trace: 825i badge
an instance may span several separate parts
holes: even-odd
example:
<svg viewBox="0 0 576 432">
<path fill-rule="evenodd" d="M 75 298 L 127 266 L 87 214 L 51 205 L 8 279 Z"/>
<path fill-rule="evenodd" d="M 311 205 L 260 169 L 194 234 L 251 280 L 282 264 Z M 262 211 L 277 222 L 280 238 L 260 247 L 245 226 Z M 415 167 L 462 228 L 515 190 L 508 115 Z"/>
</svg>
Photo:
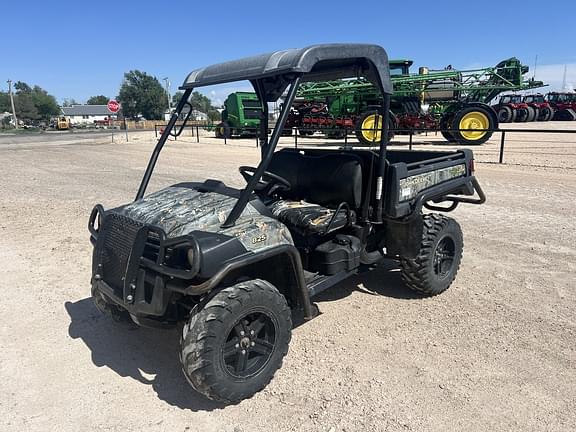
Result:
<svg viewBox="0 0 576 432">
<path fill-rule="evenodd" d="M 262 234 L 262 235 L 251 238 L 253 239 L 251 240 L 252 244 L 254 244 L 266 241 L 267 237 L 267 235 L 266 234 Z"/>
</svg>

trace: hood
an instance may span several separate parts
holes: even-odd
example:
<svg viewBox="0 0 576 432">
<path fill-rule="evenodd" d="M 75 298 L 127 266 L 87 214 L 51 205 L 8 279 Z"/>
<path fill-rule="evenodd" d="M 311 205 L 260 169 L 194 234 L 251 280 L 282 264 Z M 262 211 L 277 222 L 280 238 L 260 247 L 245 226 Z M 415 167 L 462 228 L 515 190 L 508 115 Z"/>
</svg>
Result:
<svg viewBox="0 0 576 432">
<path fill-rule="evenodd" d="M 284 224 L 271 217 L 261 215 L 249 202 L 233 227 L 222 229 L 221 227 L 238 199 L 215 192 L 200 192 L 189 187 L 172 186 L 153 193 L 137 201 L 117 208 L 113 211 L 142 223 L 157 226 L 163 229 L 168 238 L 179 237 L 197 231 L 212 232 L 236 237 L 240 240 L 247 250 L 256 250 L 283 244 L 293 244 L 290 233 Z"/>
</svg>

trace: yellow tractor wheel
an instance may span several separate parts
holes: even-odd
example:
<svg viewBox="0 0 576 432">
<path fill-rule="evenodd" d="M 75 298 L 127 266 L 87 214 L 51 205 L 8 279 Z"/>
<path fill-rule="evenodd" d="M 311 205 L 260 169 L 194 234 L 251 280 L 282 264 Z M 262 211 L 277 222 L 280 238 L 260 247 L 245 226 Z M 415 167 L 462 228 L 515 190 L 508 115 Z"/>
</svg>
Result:
<svg viewBox="0 0 576 432">
<path fill-rule="evenodd" d="M 475 145 L 483 144 L 493 135 L 492 131 L 498 127 L 496 116 L 493 116 L 486 108 L 479 106 L 473 106 L 461 110 L 454 115 L 452 123 L 452 129 L 459 129 L 452 134 L 456 141 L 462 144 Z"/>
<path fill-rule="evenodd" d="M 377 111 L 371 111 L 363 114 L 359 117 L 356 123 L 356 129 L 355 134 L 361 144 L 368 145 L 379 145 L 381 139 L 382 117 Z M 392 115 L 389 121 L 389 129 L 394 128 Z M 389 139 L 393 138 L 393 133 L 389 131 Z"/>
</svg>

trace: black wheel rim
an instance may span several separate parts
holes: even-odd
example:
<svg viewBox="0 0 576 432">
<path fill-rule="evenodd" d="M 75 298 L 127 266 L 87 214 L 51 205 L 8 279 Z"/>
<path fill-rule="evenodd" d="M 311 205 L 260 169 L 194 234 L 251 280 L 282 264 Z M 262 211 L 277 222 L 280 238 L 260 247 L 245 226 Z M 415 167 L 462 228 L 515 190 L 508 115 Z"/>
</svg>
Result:
<svg viewBox="0 0 576 432">
<path fill-rule="evenodd" d="M 237 322 L 229 333 L 222 349 L 222 358 L 226 371 L 233 376 L 239 378 L 246 378 L 257 374 L 266 366 L 272 355 L 274 350 L 276 338 L 276 328 L 273 320 L 265 312 L 254 312 L 246 315 Z"/>
<path fill-rule="evenodd" d="M 435 250 L 433 260 L 433 266 L 434 272 L 438 279 L 444 279 L 451 274 L 454 261 L 456 248 L 454 240 L 448 236 L 444 236 L 438 243 Z"/>
</svg>

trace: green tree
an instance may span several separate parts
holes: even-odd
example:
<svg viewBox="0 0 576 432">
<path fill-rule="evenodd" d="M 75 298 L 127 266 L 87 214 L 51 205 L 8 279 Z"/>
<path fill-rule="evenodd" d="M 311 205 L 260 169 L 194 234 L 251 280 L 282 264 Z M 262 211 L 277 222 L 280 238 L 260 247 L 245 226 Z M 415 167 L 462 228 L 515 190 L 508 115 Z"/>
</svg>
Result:
<svg viewBox="0 0 576 432">
<path fill-rule="evenodd" d="M 192 107 L 194 109 L 207 114 L 209 119 L 213 121 L 219 121 L 221 117 L 220 113 L 209 98 L 202 94 L 196 91 L 194 91 L 191 95 L 189 100 Z M 178 91 L 173 96 L 172 101 L 174 106 L 178 103 L 182 96 L 184 92 Z"/>
<path fill-rule="evenodd" d="M 27 122 L 35 122 L 41 120 L 47 121 L 52 117 L 60 113 L 60 109 L 54 96 L 50 95 L 46 90 L 36 85 L 32 87 L 25 82 L 17 81 L 14 86 L 16 91 L 14 98 L 15 106 L 18 119 Z"/>
<path fill-rule="evenodd" d="M 204 95 L 196 91 L 193 91 L 190 97 L 190 102 L 193 108 L 204 113 L 208 113 L 210 111 L 214 109 L 210 99 Z"/>
<path fill-rule="evenodd" d="M 10 99 L 8 92 L 0 92 L 0 113 L 7 112 L 11 112 L 11 108 Z"/>
<path fill-rule="evenodd" d="M 175 107 L 178 103 L 182 97 L 184 93 L 181 91 L 177 91 L 172 97 L 172 106 Z"/>
<path fill-rule="evenodd" d="M 54 96 L 50 95 L 47 91 L 38 86 L 34 86 L 31 95 L 35 106 L 38 112 L 39 118 L 46 121 L 50 120 L 50 118 L 59 114 L 60 114 L 60 108 Z"/>
<path fill-rule="evenodd" d="M 109 102 L 109 98 L 103 95 L 96 95 L 98 96 L 93 96 L 88 99 L 87 102 L 88 105 L 105 105 Z"/>
<path fill-rule="evenodd" d="M 210 110 L 207 113 L 209 120 L 214 121 L 220 121 L 221 119 L 221 113 L 217 110 L 215 108 Z"/>
<path fill-rule="evenodd" d="M 63 101 L 62 106 L 65 107 L 70 107 L 74 105 L 78 105 L 78 103 L 75 99 L 71 98 L 65 98 Z"/>
<path fill-rule="evenodd" d="M 124 115 L 133 118 L 140 115 L 147 119 L 162 119 L 167 107 L 167 100 L 166 93 L 161 84 L 157 78 L 141 71 L 133 70 L 124 74 L 124 79 L 118 97 L 119 102 L 122 104 Z"/>
<path fill-rule="evenodd" d="M 19 81 L 17 82 L 16 82 L 14 86 L 17 94 L 21 94 L 24 93 L 28 94 L 32 93 L 32 89 L 28 84 L 24 82 Z"/>
<path fill-rule="evenodd" d="M 40 120 L 40 116 L 37 108 L 35 105 L 33 97 L 30 93 L 22 92 L 18 92 L 14 98 L 16 113 L 18 120 L 24 121 L 25 123 L 30 122 L 34 122 Z"/>
</svg>

